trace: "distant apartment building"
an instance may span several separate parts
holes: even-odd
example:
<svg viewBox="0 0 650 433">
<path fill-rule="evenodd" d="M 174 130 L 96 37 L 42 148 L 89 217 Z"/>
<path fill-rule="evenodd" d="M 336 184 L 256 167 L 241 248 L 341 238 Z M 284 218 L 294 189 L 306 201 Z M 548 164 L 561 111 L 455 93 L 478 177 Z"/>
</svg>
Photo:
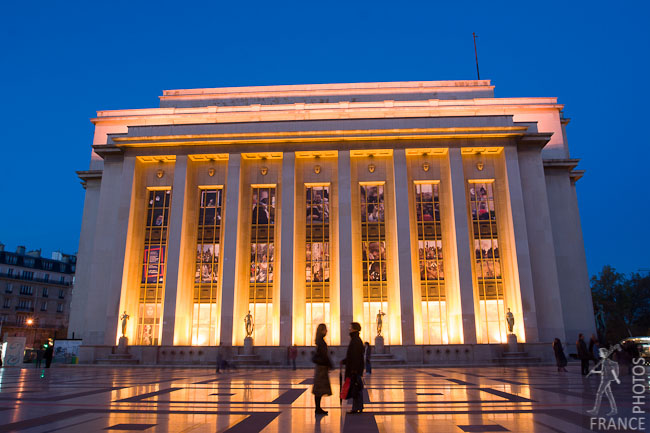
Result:
<svg viewBox="0 0 650 433">
<path fill-rule="evenodd" d="M 49 338 L 66 338 L 68 325 L 71 295 L 76 264 L 76 256 L 56 252 L 52 253 L 52 258 L 41 257 L 41 250 L 26 252 L 24 246 L 19 246 L 15 252 L 5 251 L 5 246 L 0 243 L 0 303 L 1 339 L 16 336 L 26 336 L 26 347 L 33 347 L 44 342 Z"/>
</svg>

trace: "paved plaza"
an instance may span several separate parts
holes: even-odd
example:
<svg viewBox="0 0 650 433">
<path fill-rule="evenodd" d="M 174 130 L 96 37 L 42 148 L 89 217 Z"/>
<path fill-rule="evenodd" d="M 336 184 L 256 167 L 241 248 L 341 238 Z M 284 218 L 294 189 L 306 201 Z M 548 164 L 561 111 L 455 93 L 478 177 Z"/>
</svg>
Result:
<svg viewBox="0 0 650 433">
<path fill-rule="evenodd" d="M 323 408 L 329 411 L 329 416 L 315 416 L 311 391 L 312 373 L 310 369 L 287 370 L 283 369 L 236 370 L 220 374 L 208 369 L 138 367 L 130 368 L 56 366 L 48 370 L 0 368 L 0 431 L 49 432 L 139 431 L 150 432 L 355 432 L 574 432 L 589 431 L 589 416 L 584 412 L 592 407 L 599 381 L 599 377 L 581 378 L 578 367 L 570 367 L 570 373 L 557 373 L 554 367 L 412 368 L 381 369 L 366 377 L 365 412 L 359 415 L 346 415 L 347 403 L 340 407 L 338 369 L 330 374 L 334 396 L 323 399 Z M 632 406 L 631 376 L 624 375 L 620 384 L 613 387 L 620 415 L 630 414 Z M 610 410 L 607 400 L 603 399 L 601 415 Z"/>
</svg>

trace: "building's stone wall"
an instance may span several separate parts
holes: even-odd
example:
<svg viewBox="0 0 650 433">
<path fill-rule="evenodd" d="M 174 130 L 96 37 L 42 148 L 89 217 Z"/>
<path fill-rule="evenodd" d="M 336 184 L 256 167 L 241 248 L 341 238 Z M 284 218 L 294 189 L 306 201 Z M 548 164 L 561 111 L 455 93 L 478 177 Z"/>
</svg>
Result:
<svg viewBox="0 0 650 433">
<path fill-rule="evenodd" d="M 117 343 L 121 312 L 131 313 L 126 335 L 134 340 L 143 255 L 145 195 L 148 188 L 171 187 L 172 193 L 160 347 L 132 346 L 132 353 L 143 363 L 209 362 L 214 347 L 190 347 L 199 188 L 218 185 L 224 192 L 216 329 L 220 346 L 243 346 L 245 334 L 242 320 L 249 309 L 251 186 L 272 184 L 277 190 L 272 322 L 267 342 L 273 347 L 255 349 L 269 361 L 278 362 L 282 349 L 293 343 L 307 347 L 313 338 L 305 329 L 305 184 L 327 184 L 330 188 L 330 244 L 331 258 L 329 339 L 333 346 L 346 343 L 348 322 L 363 320 L 359 185 L 364 182 L 384 184 L 388 306 L 383 333 L 391 351 L 410 363 L 443 362 L 438 357 L 458 354 L 460 362 L 484 362 L 498 356 L 499 346 L 485 343 L 478 292 L 468 199 L 468 182 L 493 182 L 502 270 L 504 308 L 509 308 L 516 318 L 514 332 L 527 349 L 548 358 L 536 344 L 593 330 L 593 317 L 572 170 L 576 164 L 549 168 L 548 161 L 570 161 L 560 106 L 553 98 L 494 99 L 490 82 L 425 82 L 394 85 L 360 85 L 365 96 L 357 98 L 354 85 L 282 86 L 266 89 L 203 89 L 165 92 L 160 109 L 99 112 L 91 167 L 101 174 L 86 181 L 86 200 L 80 247 L 84 251 L 78 283 L 87 290 L 75 300 L 71 330 L 83 334 L 85 361 L 93 361 Z M 450 350 L 423 345 L 421 294 L 413 184 L 419 180 L 439 183 L 445 278 L 447 325 Z M 373 331 L 364 328 L 364 339 L 370 341 Z"/>
</svg>

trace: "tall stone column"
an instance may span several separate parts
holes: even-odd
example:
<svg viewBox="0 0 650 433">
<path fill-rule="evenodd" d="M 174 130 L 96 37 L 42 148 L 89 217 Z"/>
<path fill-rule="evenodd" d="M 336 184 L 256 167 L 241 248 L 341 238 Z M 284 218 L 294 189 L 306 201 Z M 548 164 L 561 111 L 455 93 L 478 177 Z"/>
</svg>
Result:
<svg viewBox="0 0 650 433">
<path fill-rule="evenodd" d="M 114 221 L 102 221 L 103 217 L 98 217 L 97 227 L 102 233 L 103 240 L 96 239 L 95 243 L 96 247 L 93 257 L 94 268 L 99 271 L 92 277 L 93 284 L 98 284 L 106 290 L 106 298 L 99 296 L 94 303 L 101 303 L 102 316 L 92 315 L 87 323 L 90 327 L 93 322 L 105 317 L 105 332 L 103 345 L 116 345 L 119 316 L 119 307 L 126 264 L 125 259 L 127 252 L 127 240 L 129 233 L 135 222 L 131 221 L 133 217 L 133 205 L 132 201 L 135 178 L 136 162 L 136 157 L 124 157 L 121 173 L 119 179 L 102 178 L 102 187 L 105 180 L 108 188 L 113 190 L 108 194 L 115 195 L 110 205 L 115 205 L 116 209 L 111 211 Z M 103 212 L 101 192 L 99 213 Z M 95 314 L 95 310 L 89 310 L 89 314 Z M 110 246 L 109 251 L 105 251 L 106 245 Z M 103 266 L 99 263 L 104 259 Z M 99 255 L 97 249 L 102 250 Z M 104 286 L 108 281 L 108 287 Z M 103 241 L 107 243 L 102 246 Z"/>
<path fill-rule="evenodd" d="M 520 297 L 526 342 L 530 343 L 539 342 L 536 308 L 533 285 L 530 250 L 526 225 L 526 218 L 517 150 L 515 146 L 506 146 L 504 150 L 505 166 L 508 191 L 508 211 L 512 218 L 512 232 L 514 237 L 515 257 L 516 261 L 512 266 L 518 275 Z M 516 298 L 516 293 L 509 298 Z M 545 200 L 542 196 L 538 200 Z"/>
<path fill-rule="evenodd" d="M 220 341 L 221 346 L 231 346 L 233 339 L 233 316 L 235 296 L 235 286 L 237 279 L 236 259 L 237 255 L 239 206 L 241 154 L 229 154 L 226 190 L 225 213 L 223 222 L 225 229 L 223 233 L 223 256 L 221 318 Z"/>
<path fill-rule="evenodd" d="M 178 155 L 175 164 L 169 227 L 167 262 L 165 281 L 165 286 L 162 331 L 162 345 L 174 345 L 175 328 L 178 322 L 185 321 L 176 317 L 176 309 L 179 292 L 183 288 L 179 285 L 181 249 L 183 245 L 182 229 L 185 216 L 184 212 L 187 183 L 187 175 L 188 157 L 184 155 Z M 190 344 L 187 340 L 181 343 Z"/>
<path fill-rule="evenodd" d="M 544 171 L 540 149 L 536 147 L 525 149 L 519 148 L 518 154 L 521 171 L 527 174 L 521 178 L 526 218 L 526 224 L 529 243 L 533 246 L 530 250 L 531 266 L 538 322 L 539 341 L 550 342 L 558 335 L 564 335 L 565 330 L 563 317 L 558 315 L 558 311 L 562 311 L 562 303 L 556 263 L 552 226 Z"/>
<path fill-rule="evenodd" d="M 294 224 L 295 218 L 294 214 L 295 206 L 295 152 L 285 152 L 283 156 L 281 182 L 281 210 L 280 245 L 281 249 L 280 264 L 280 318 L 279 341 L 280 346 L 288 346 L 292 344 L 293 323 L 292 319 L 293 305 L 294 270 Z"/>
<path fill-rule="evenodd" d="M 86 330 L 86 313 L 89 301 L 91 302 L 95 295 L 90 293 L 94 285 L 91 279 L 90 273 L 93 254 L 101 184 L 101 174 L 97 173 L 94 178 L 85 178 L 80 176 L 84 182 L 85 195 L 82 222 L 77 258 L 77 264 L 75 276 L 75 293 L 71 300 L 68 331 L 68 338 L 84 338 Z"/>
<path fill-rule="evenodd" d="M 575 188 L 575 181 L 570 178 L 571 165 L 549 162 L 545 169 L 545 176 L 553 233 L 556 265 L 557 269 L 565 331 L 565 341 L 573 341 L 580 332 L 588 335 L 596 333 L 595 321 L 589 282 L 584 245 L 577 198 Z"/>
<path fill-rule="evenodd" d="M 81 333 L 84 345 L 99 345 L 106 344 L 104 340 L 106 324 L 106 305 L 109 288 L 113 241 L 113 231 L 117 222 L 117 205 L 119 198 L 119 189 L 114 187 L 122 177 L 123 161 L 122 156 L 114 157 L 109 155 L 105 157 L 99 194 L 96 225 L 92 234 L 94 240 L 86 287 L 80 286 L 75 290 L 85 290 L 89 293 L 87 306 L 83 313 L 83 329 Z M 121 289 L 117 288 L 118 294 Z"/>
<path fill-rule="evenodd" d="M 405 149 L 395 149 L 393 155 L 396 213 L 397 240 L 399 275 L 399 285 L 401 316 L 402 345 L 415 345 L 413 293 L 413 268 L 411 250 L 411 231 L 409 215 L 409 200 L 408 177 Z"/>
<path fill-rule="evenodd" d="M 353 287 L 351 254 L 352 248 L 351 235 L 351 178 L 350 155 L 350 151 L 338 151 L 338 176 L 339 202 L 338 211 L 339 237 L 338 241 L 339 255 L 340 283 L 340 311 L 341 341 L 345 341 L 344 337 L 349 333 L 348 328 L 349 324 L 353 319 Z"/>
<path fill-rule="evenodd" d="M 457 266 L 457 274 L 452 277 L 457 278 L 460 295 L 460 303 L 462 315 L 463 339 L 464 344 L 477 344 L 474 290 L 472 274 L 472 252 L 470 247 L 468 214 L 466 198 L 465 179 L 461 152 L 460 148 L 449 148 L 449 170 L 452 198 L 454 229 L 451 234 L 452 241 L 452 248 L 456 250 Z"/>
</svg>

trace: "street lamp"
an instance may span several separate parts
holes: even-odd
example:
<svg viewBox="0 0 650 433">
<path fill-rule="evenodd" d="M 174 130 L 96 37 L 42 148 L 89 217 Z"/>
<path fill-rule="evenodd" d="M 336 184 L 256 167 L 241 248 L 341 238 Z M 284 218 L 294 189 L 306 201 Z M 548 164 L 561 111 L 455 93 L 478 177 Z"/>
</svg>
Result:
<svg viewBox="0 0 650 433">
<path fill-rule="evenodd" d="M 33 330 L 32 326 L 34 323 L 34 319 L 32 318 L 28 318 L 26 321 L 26 325 L 32 329 Z M 34 332 L 32 336 L 32 347 L 34 347 L 35 331 Z"/>
</svg>

